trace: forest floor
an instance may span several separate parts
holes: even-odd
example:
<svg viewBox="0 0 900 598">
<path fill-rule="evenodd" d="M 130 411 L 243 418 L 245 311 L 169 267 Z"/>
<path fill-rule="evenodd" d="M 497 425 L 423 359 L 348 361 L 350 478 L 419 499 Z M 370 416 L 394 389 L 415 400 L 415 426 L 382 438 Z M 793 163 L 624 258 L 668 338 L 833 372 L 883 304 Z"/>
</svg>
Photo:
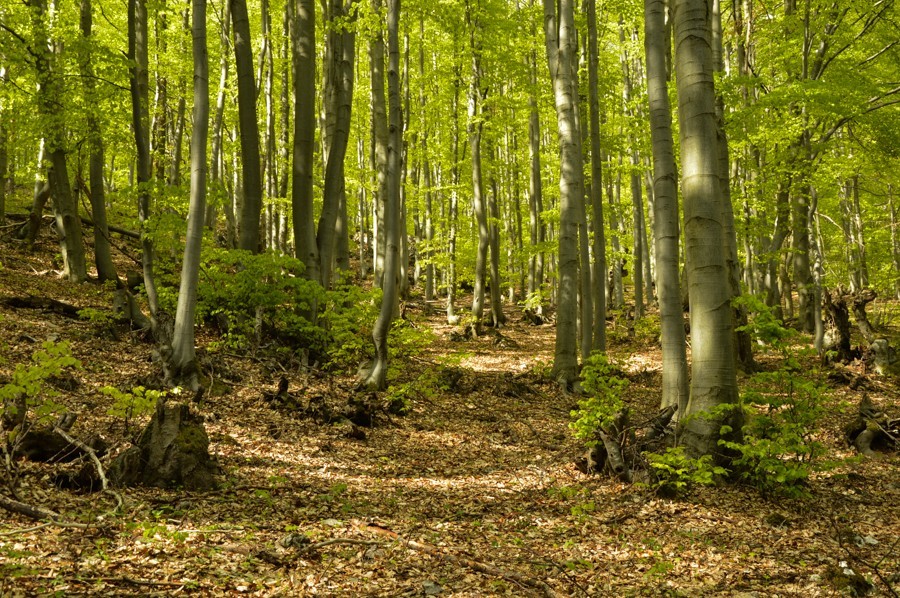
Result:
<svg viewBox="0 0 900 598">
<path fill-rule="evenodd" d="M 19 461 L 21 501 L 59 511 L 67 522 L 91 523 L 86 529 L 43 524 L 0 510 L 0 595 L 121 596 L 125 595 L 386 596 L 832 596 L 852 592 L 835 572 L 850 567 L 873 580 L 876 592 L 900 592 L 900 479 L 897 455 L 878 455 L 812 477 L 805 499 L 772 498 L 744 485 L 699 486 L 680 499 L 660 499 L 647 489 L 580 473 L 572 463 L 582 450 L 569 429 L 575 398 L 562 394 L 546 375 L 552 362 L 554 327 L 528 325 L 510 305 L 500 347 L 489 336 L 455 342 L 438 305 L 428 316 L 422 302 L 411 301 L 406 314 L 417 327 L 433 329 L 436 341 L 401 366 L 400 380 L 409 382 L 410 412 L 404 416 L 379 414 L 374 426 L 355 439 L 348 424 L 323 424 L 271 406 L 263 397 L 284 375 L 302 407 L 318 396 L 339 404 L 353 394 L 354 379 L 276 363 L 263 352 L 207 354 L 207 369 L 217 383 L 201 405 L 212 451 L 223 471 L 220 490 L 205 492 L 135 488 L 123 489 L 120 510 L 111 496 L 58 491 L 50 480 L 62 466 Z M 101 431 L 114 452 L 123 449 L 138 426 L 108 414 L 113 400 L 98 390 L 106 385 L 127 389 L 158 376 L 149 345 L 135 332 L 111 336 L 97 323 L 43 310 L 0 306 L 0 386 L 47 340 L 67 340 L 82 366 L 57 388 L 57 400 L 80 417 L 71 433 L 82 438 Z M 101 311 L 110 310 L 111 290 L 96 284 L 74 286 L 63 280 L 48 258 L 59 250 L 46 233 L 32 254 L 7 237 L 0 240 L 0 299 L 33 295 Z M 661 352 L 651 334 L 630 335 L 623 324 L 610 323 L 610 352 L 629 378 L 626 400 L 639 419 L 654 414 L 659 401 Z M 839 382 L 829 382 L 829 412 L 818 435 L 832 459 L 852 456 L 842 438 L 842 426 L 853 417 L 860 393 Z M 900 391 L 895 383 L 864 375 L 871 400 L 884 408 L 895 408 Z M 420 373 L 452 361 L 445 390 L 416 386 Z"/>
</svg>

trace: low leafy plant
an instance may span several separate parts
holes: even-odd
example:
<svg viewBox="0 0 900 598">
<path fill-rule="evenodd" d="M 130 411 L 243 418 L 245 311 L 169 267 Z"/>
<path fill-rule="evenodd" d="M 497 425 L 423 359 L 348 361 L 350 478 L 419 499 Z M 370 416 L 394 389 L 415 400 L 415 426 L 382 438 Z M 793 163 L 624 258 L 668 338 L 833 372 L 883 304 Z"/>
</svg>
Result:
<svg viewBox="0 0 900 598">
<path fill-rule="evenodd" d="M 114 399 L 114 403 L 108 410 L 109 415 L 123 418 L 126 432 L 128 431 L 132 420 L 151 414 L 155 410 L 158 400 L 166 395 L 166 391 L 147 389 L 142 386 L 133 387 L 130 391 L 123 391 L 111 386 L 101 387 L 101 393 Z"/>
<path fill-rule="evenodd" d="M 0 441 L 7 471 L 14 480 L 16 476 L 14 463 L 12 457 L 28 430 L 35 425 L 50 425 L 58 414 L 63 411 L 63 406 L 54 400 L 57 394 L 48 384 L 50 380 L 70 369 L 79 369 L 82 363 L 72 355 L 69 343 L 48 341 L 43 343 L 41 348 L 32 354 L 32 364 L 18 364 L 15 368 L 10 382 L 0 387 L 0 406 L 2 410 L 0 417 Z"/>
<path fill-rule="evenodd" d="M 748 326 L 742 327 L 760 344 L 768 347 L 780 355 L 781 360 L 777 370 L 753 374 L 742 396 L 742 407 L 744 411 L 743 440 L 720 440 L 720 445 L 736 454 L 733 464 L 738 475 L 765 493 L 796 497 L 804 495 L 806 482 L 812 472 L 826 469 L 832 465 L 823 461 L 824 448 L 814 435 L 825 412 L 824 402 L 827 397 L 825 387 L 817 382 L 817 371 L 805 371 L 800 358 L 813 356 L 812 350 L 790 346 L 796 333 L 784 327 L 760 299 L 745 295 L 740 301 L 750 309 Z M 728 426 L 723 426 L 723 437 L 732 431 Z"/>
<path fill-rule="evenodd" d="M 729 473 L 726 469 L 713 463 L 713 456 L 705 455 L 699 458 L 692 458 L 685 454 L 683 447 L 669 447 L 664 453 L 643 452 L 652 470 L 653 478 L 649 485 L 656 493 L 665 496 L 677 496 L 682 495 L 696 485 L 711 485 L 715 483 L 716 479 Z"/>
<path fill-rule="evenodd" d="M 597 443 L 597 436 L 599 431 L 610 426 L 616 415 L 623 408 L 622 394 L 628 382 L 618 375 L 619 370 L 604 353 L 595 350 L 584 364 L 582 371 L 582 388 L 588 395 L 579 401 L 578 408 L 571 412 L 571 416 L 575 419 L 570 425 L 576 437 L 585 441 L 591 447 Z"/>
</svg>

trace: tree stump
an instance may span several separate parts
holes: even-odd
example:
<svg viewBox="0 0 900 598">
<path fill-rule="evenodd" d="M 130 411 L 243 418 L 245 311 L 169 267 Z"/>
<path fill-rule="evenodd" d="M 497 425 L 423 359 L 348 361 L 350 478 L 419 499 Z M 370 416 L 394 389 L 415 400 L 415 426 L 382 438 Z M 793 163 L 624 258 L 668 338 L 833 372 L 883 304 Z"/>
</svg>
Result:
<svg viewBox="0 0 900 598">
<path fill-rule="evenodd" d="M 137 445 L 126 450 L 115 459 L 110 467 L 109 478 L 115 484 L 122 486 L 140 485 L 158 487 L 181 487 L 191 490 L 210 490 L 216 487 L 215 477 L 219 469 L 208 452 L 209 441 L 200 417 L 191 412 L 186 404 L 168 404 L 159 400 L 155 415 L 142 433 Z"/>
<path fill-rule="evenodd" d="M 828 327 L 825 350 L 837 352 L 836 362 L 848 363 L 855 357 L 851 345 L 851 326 L 849 316 L 849 308 L 847 304 L 847 294 L 838 289 L 833 293 L 827 289 L 823 289 L 823 298 L 826 316 L 826 323 Z"/>
<path fill-rule="evenodd" d="M 897 450 L 900 433 L 900 418 L 892 418 L 876 408 L 868 396 L 863 395 L 858 408 L 858 416 L 851 422 L 845 426 L 844 431 L 848 442 L 864 455 L 872 455 L 877 451 L 889 452 Z"/>
</svg>

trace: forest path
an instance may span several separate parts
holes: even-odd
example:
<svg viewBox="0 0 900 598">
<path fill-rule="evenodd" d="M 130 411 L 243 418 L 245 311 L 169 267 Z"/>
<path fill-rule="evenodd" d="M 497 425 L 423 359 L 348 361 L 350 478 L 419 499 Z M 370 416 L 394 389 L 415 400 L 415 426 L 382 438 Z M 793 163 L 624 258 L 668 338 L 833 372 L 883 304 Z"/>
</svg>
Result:
<svg viewBox="0 0 900 598">
<path fill-rule="evenodd" d="M 438 305 L 426 316 L 422 303 L 407 305 L 411 325 L 435 335 L 422 352 L 396 361 L 399 371 L 393 392 L 404 391 L 411 410 L 404 416 L 381 414 L 363 437 L 347 423 L 321 423 L 300 411 L 320 399 L 339 407 L 356 394 L 352 376 L 305 370 L 264 352 L 213 351 L 210 342 L 220 339 L 201 329 L 201 360 L 215 382 L 201 405 L 212 451 L 223 468 L 221 489 L 209 493 L 133 488 L 123 491 L 124 510 L 110 516 L 111 499 L 56 490 L 51 479 L 65 465 L 21 463 L 20 499 L 61 512 L 67 520 L 94 521 L 103 514 L 103 530 L 33 526 L 28 520 L 0 511 L 0 595 L 134 596 L 188 594 L 200 596 L 545 596 L 544 583 L 562 596 L 834 596 L 829 580 L 838 563 L 856 554 L 889 574 L 900 571 L 900 555 L 893 544 L 900 535 L 900 488 L 896 456 L 865 460 L 838 475 L 816 476 L 811 483 L 812 497 L 803 501 L 772 500 L 742 485 L 695 489 L 682 500 L 660 500 L 645 489 L 579 473 L 571 462 L 582 450 L 568 428 L 575 401 L 549 379 L 555 328 L 525 324 L 512 306 L 498 346 L 493 335 L 457 342 Z M 53 384 L 57 401 L 80 416 L 72 433 L 83 438 L 100 431 L 116 452 L 126 446 L 139 426 L 125 432 L 123 418 L 111 415 L 112 399 L 99 391 L 106 384 L 126 390 L 158 379 L 157 366 L 148 359 L 151 348 L 138 333 L 111 334 L 102 323 L 0 304 L 0 383 L 9 380 L 16 365 L 29 363 L 43 340 L 67 340 L 83 367 Z M 49 262 L 56 241 L 44 235 L 33 255 L 0 238 L 0 296 L 37 295 L 104 313 L 111 303 L 109 290 L 99 285 L 74 286 L 60 279 Z M 632 333 L 622 323 L 608 322 L 610 352 L 630 381 L 624 397 L 637 416 L 655 411 L 659 390 L 659 351 L 651 317 Z M 301 409 L 274 409 L 264 398 L 284 375 Z M 847 456 L 839 435 L 844 411 L 836 405 L 824 436 L 830 455 Z M 838 544 L 837 529 L 848 538 L 863 538 L 864 546 Z M 877 394 L 897 396 L 893 385 Z M 301 547 L 285 546 L 299 536 Z"/>
</svg>

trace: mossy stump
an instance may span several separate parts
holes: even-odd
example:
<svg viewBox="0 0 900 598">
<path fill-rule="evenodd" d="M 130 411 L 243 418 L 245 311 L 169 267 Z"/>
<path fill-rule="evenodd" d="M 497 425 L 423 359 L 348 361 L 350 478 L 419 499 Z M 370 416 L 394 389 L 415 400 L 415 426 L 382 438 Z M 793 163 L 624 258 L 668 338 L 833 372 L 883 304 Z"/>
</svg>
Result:
<svg viewBox="0 0 900 598">
<path fill-rule="evenodd" d="M 209 440 L 200 417 L 192 412 L 187 404 L 169 404 L 159 400 L 155 415 L 142 433 L 137 444 L 116 457 L 110 468 L 110 479 L 116 484 L 122 486 L 140 485 L 165 488 L 180 487 L 190 490 L 211 490 L 217 487 L 215 477 L 219 468 L 208 452 Z"/>
</svg>

